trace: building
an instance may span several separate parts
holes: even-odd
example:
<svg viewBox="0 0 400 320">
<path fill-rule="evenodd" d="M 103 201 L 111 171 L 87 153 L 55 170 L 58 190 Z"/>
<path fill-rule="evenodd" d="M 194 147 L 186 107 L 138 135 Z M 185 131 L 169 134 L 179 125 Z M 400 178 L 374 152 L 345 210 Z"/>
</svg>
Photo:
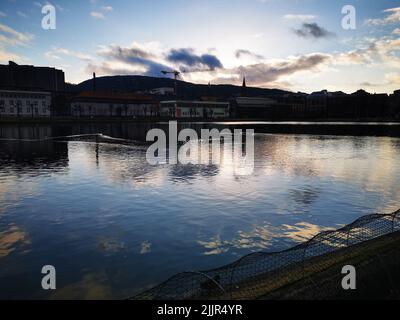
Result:
<svg viewBox="0 0 400 320">
<path fill-rule="evenodd" d="M 34 118 L 41 117 L 51 117 L 51 112 L 52 96 L 50 92 L 37 91 L 5 90 L 0 90 L 0 117 L 30 117 Z"/>
<path fill-rule="evenodd" d="M 160 112 L 162 117 L 177 118 L 200 118 L 207 119 L 228 118 L 230 115 L 230 104 L 227 102 L 205 101 L 194 101 L 176 100 L 171 101 L 162 101 L 160 104 Z"/>
<path fill-rule="evenodd" d="M 81 117 L 153 117 L 159 116 L 159 104 L 150 97 L 142 94 L 108 92 L 103 92 L 87 91 L 89 92 L 84 92 L 72 98 L 71 103 L 71 112 L 72 116 Z"/>
<path fill-rule="evenodd" d="M 389 96 L 388 106 L 389 106 L 388 110 L 389 116 L 390 114 L 393 118 L 398 119 L 400 118 L 400 90 L 395 90 L 394 93 Z"/>
<path fill-rule="evenodd" d="M 255 97 L 237 97 L 233 102 L 235 109 L 236 117 L 243 118 L 257 118 L 264 119 L 274 117 L 278 115 L 282 111 L 280 106 L 278 104 L 277 100 L 269 98 Z"/>
<path fill-rule="evenodd" d="M 286 116 L 283 118 L 301 118 L 306 117 L 307 113 L 307 94 L 306 94 L 299 92 L 298 93 L 294 93 L 286 94 L 280 97 L 276 97 L 279 104 L 283 110 L 286 110 L 287 112 Z"/>
<path fill-rule="evenodd" d="M 148 93 L 153 95 L 170 96 L 174 95 L 174 88 L 166 87 L 160 87 L 162 88 L 157 88 L 149 90 Z"/>
<path fill-rule="evenodd" d="M 15 90 L 46 91 L 53 92 L 62 92 L 65 88 L 65 76 L 63 71 L 54 68 L 46 67 L 40 67 L 25 65 L 19 65 L 10 61 L 8 65 L 0 65 L 0 88 L 4 89 Z"/>
</svg>

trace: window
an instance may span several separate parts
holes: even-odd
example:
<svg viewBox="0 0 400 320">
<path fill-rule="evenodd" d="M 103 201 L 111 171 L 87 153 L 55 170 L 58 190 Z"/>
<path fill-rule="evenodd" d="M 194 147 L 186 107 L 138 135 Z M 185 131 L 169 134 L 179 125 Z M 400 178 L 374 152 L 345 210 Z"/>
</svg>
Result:
<svg viewBox="0 0 400 320">
<path fill-rule="evenodd" d="M 14 113 L 14 108 L 12 106 L 10 109 L 10 113 Z"/>
<path fill-rule="evenodd" d="M 27 109 L 27 113 L 31 113 L 31 108 L 29 107 L 27 107 L 26 111 Z"/>
</svg>

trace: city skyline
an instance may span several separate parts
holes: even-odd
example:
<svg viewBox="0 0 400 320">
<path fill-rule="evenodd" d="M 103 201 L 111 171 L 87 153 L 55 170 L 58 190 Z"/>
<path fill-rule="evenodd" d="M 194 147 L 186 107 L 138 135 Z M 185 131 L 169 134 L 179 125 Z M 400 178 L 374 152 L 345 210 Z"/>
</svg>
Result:
<svg viewBox="0 0 400 320">
<path fill-rule="evenodd" d="M 94 71 L 98 76 L 136 74 L 161 77 L 161 70 L 177 69 L 182 72 L 182 80 L 197 83 L 228 84 L 240 85 L 244 76 L 250 86 L 309 92 L 325 89 L 350 93 L 362 88 L 370 92 L 392 92 L 400 87 L 400 9 L 395 1 L 360 1 L 328 3 L 312 0 L 279 2 L 275 0 L 193 1 L 178 0 L 145 2 L 92 0 L 39 2 L 35 1 L 5 0 L 0 6 L 0 63 L 6 63 L 10 60 L 23 64 L 50 66 L 63 69 L 67 82 L 76 83 L 89 79 Z M 43 30 L 41 24 L 43 15 L 40 9 L 49 2 L 56 7 L 56 30 Z M 355 30 L 342 29 L 342 7 L 349 4 L 355 7 L 357 21 Z"/>
</svg>

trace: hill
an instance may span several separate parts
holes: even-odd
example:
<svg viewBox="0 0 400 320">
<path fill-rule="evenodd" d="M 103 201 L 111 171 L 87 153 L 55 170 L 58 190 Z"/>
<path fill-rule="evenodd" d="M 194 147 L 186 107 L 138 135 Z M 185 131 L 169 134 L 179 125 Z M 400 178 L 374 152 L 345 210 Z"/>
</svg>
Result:
<svg viewBox="0 0 400 320">
<path fill-rule="evenodd" d="M 169 78 L 162 78 L 143 76 L 133 75 L 131 76 L 108 76 L 96 78 L 96 90 L 101 91 L 131 92 L 144 91 L 164 87 L 174 87 L 174 80 Z M 202 96 L 212 96 L 220 98 L 227 98 L 241 94 L 241 86 L 227 85 L 206 85 L 198 84 L 182 81 L 178 81 L 178 95 L 182 98 L 198 98 Z M 283 90 L 275 89 L 270 89 L 246 87 L 246 96 L 275 96 L 284 94 L 289 92 Z M 75 85 L 71 84 L 66 84 L 66 91 L 71 92 L 76 92 L 89 91 L 93 89 L 93 79 L 91 79 Z"/>
</svg>

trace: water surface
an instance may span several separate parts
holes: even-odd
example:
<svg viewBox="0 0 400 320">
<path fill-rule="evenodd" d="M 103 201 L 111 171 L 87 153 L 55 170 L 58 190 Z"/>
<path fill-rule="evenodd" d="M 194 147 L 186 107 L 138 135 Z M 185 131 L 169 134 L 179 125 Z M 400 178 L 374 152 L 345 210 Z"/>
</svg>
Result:
<svg viewBox="0 0 400 320">
<path fill-rule="evenodd" d="M 159 283 L 177 272 L 214 268 L 233 261 L 245 254 L 256 251 L 274 251 L 288 248 L 313 236 L 323 230 L 340 227 L 365 214 L 394 211 L 400 207 L 400 139 L 395 137 L 351 136 L 267 133 L 262 126 L 256 127 L 255 144 L 255 167 L 252 175 L 242 176 L 231 163 L 205 166 L 183 165 L 171 165 L 149 166 L 145 158 L 146 146 L 143 142 L 148 129 L 162 124 L 91 124 L 26 126 L 4 125 L 0 129 L 0 298 L 126 298 Z M 49 292 L 41 290 L 41 267 L 49 264 L 55 266 L 57 271 L 57 291 Z M 198 129 L 211 124 L 185 124 Z M 88 135 L 96 133 L 104 134 L 99 137 Z M 218 123 L 221 128 L 227 124 Z"/>
</svg>

